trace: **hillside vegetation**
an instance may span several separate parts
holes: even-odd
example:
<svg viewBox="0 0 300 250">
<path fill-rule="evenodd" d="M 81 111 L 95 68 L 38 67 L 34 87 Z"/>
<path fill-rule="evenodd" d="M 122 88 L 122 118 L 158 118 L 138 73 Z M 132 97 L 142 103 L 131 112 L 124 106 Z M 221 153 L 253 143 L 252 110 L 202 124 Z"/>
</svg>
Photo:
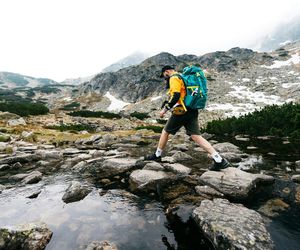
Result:
<svg viewBox="0 0 300 250">
<path fill-rule="evenodd" d="M 271 135 L 276 136 L 287 136 L 292 138 L 290 139 L 300 139 L 300 104 L 287 103 L 281 106 L 276 105 L 268 106 L 259 111 L 256 111 L 238 118 L 234 117 L 223 120 L 219 120 L 213 121 L 208 123 L 205 132 L 212 133 L 218 135 L 222 135 L 229 134 L 227 135 L 247 134 L 253 136 Z"/>
</svg>

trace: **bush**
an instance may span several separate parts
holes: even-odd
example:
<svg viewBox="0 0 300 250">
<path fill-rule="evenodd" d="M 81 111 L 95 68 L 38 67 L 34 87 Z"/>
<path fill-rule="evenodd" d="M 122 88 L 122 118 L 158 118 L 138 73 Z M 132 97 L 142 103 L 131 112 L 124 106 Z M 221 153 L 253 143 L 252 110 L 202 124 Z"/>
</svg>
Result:
<svg viewBox="0 0 300 250">
<path fill-rule="evenodd" d="M 137 130 L 145 129 L 154 131 L 156 133 L 161 133 L 163 129 L 163 127 L 159 126 L 139 126 L 134 129 Z"/>
<path fill-rule="evenodd" d="M 45 114 L 49 112 L 49 109 L 44 105 L 39 103 L 23 102 L 3 102 L 5 103 L 0 103 L 0 111 L 8 111 L 8 112 L 17 114 L 21 116 L 36 115 L 40 115 Z"/>
<path fill-rule="evenodd" d="M 219 135 L 229 134 L 233 135 L 242 134 L 248 134 L 254 136 L 264 135 L 287 136 L 294 137 L 294 139 L 300 139 L 299 126 L 300 128 L 300 104 L 287 103 L 281 106 L 275 105 L 267 106 L 261 110 L 242 116 L 238 118 L 234 117 L 223 120 L 219 120 L 213 121 L 208 123 L 206 128 L 202 131 Z"/>
<path fill-rule="evenodd" d="M 83 124 L 60 124 L 62 125 L 52 126 L 47 126 L 44 128 L 51 129 L 55 129 L 61 131 L 61 132 L 66 131 L 82 131 L 86 130 L 90 132 L 94 132 L 95 130 L 95 128 L 89 125 Z"/>
<path fill-rule="evenodd" d="M 72 102 L 71 104 L 68 104 L 61 108 L 61 110 L 69 110 L 67 111 L 73 110 L 80 107 L 80 103 L 76 102 Z"/>
<path fill-rule="evenodd" d="M 99 111 L 93 112 L 95 111 L 83 110 L 79 110 L 81 111 L 75 111 L 67 114 L 71 116 L 87 117 L 91 117 L 106 118 L 110 119 L 115 118 L 120 118 L 122 117 L 118 114 L 107 112 Z"/>
<path fill-rule="evenodd" d="M 143 120 L 147 118 L 151 118 L 150 117 L 147 113 L 134 112 L 129 115 L 132 117 L 134 117 L 140 120 Z"/>
</svg>

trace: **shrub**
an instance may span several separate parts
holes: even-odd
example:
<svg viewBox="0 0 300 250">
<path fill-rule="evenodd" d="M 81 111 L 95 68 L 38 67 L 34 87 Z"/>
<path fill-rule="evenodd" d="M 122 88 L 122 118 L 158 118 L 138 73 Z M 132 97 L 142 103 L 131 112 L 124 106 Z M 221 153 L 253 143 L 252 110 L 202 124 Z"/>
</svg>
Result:
<svg viewBox="0 0 300 250">
<path fill-rule="evenodd" d="M 62 125 L 52 126 L 46 126 L 45 128 L 51 129 L 55 129 L 61 131 L 61 132 L 66 131 L 81 131 L 86 130 L 90 132 L 94 132 L 95 130 L 95 128 L 89 125 L 83 124 L 60 124 Z"/>
<path fill-rule="evenodd" d="M 69 110 L 67 111 L 73 110 L 80 107 L 80 103 L 76 102 L 72 102 L 71 104 L 68 104 L 61 108 L 61 110 Z"/>
<path fill-rule="evenodd" d="M 145 129 L 154 131 L 156 133 L 161 133 L 163 128 L 164 127 L 158 126 L 154 126 L 148 125 L 150 126 L 139 126 L 134 129 L 137 130 Z"/>
<path fill-rule="evenodd" d="M 147 118 L 151 118 L 150 117 L 147 113 L 134 112 L 129 115 L 132 117 L 134 117 L 140 120 L 143 120 Z"/>
<path fill-rule="evenodd" d="M 3 102 L 5 103 L 0 103 L 0 111 L 6 111 L 17 114 L 21 116 L 36 115 L 40 115 L 45 114 L 49 112 L 49 109 L 44 105 L 39 103 L 23 102 Z"/>
<path fill-rule="evenodd" d="M 95 111 L 83 110 L 79 110 L 81 111 L 75 111 L 67 114 L 71 116 L 89 117 L 96 117 L 112 119 L 113 118 L 120 118 L 122 117 L 118 114 L 107 112 L 99 111 L 93 112 Z"/>
<path fill-rule="evenodd" d="M 276 105 L 268 106 L 259 111 L 256 110 L 255 112 L 242 116 L 238 118 L 234 117 L 223 120 L 216 120 L 208 123 L 206 129 L 202 130 L 204 131 L 218 135 L 231 134 L 231 135 L 242 134 L 248 134 L 254 136 L 264 135 L 287 136 L 293 137 L 297 139 L 300 139 L 299 129 L 300 125 L 300 104 L 287 103 L 281 106 Z"/>
</svg>

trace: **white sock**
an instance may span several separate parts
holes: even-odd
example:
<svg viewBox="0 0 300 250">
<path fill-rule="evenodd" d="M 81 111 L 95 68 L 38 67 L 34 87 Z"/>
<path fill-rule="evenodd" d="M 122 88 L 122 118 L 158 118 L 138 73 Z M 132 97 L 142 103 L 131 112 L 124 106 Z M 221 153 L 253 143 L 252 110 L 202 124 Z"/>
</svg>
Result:
<svg viewBox="0 0 300 250">
<path fill-rule="evenodd" d="M 221 163 L 222 162 L 222 158 L 219 154 L 218 152 L 213 152 L 215 153 L 211 154 L 211 157 L 216 161 L 214 162 Z"/>
<path fill-rule="evenodd" d="M 163 151 L 162 149 L 158 148 L 157 149 L 155 155 L 158 157 L 160 157 Z"/>
</svg>

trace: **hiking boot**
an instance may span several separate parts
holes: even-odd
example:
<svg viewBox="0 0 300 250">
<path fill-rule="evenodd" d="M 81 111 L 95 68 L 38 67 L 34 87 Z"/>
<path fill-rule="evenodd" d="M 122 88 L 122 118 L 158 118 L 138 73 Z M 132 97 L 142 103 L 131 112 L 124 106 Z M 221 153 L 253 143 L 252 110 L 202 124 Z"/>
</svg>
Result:
<svg viewBox="0 0 300 250">
<path fill-rule="evenodd" d="M 219 170 L 224 169 L 230 166 L 230 163 L 224 158 L 223 157 L 221 163 L 218 163 L 214 161 L 214 165 L 208 169 L 211 171 L 221 171 Z"/>
<path fill-rule="evenodd" d="M 157 157 L 155 153 L 154 154 L 146 156 L 144 158 L 145 161 L 152 161 L 161 162 L 161 156 Z"/>
</svg>

